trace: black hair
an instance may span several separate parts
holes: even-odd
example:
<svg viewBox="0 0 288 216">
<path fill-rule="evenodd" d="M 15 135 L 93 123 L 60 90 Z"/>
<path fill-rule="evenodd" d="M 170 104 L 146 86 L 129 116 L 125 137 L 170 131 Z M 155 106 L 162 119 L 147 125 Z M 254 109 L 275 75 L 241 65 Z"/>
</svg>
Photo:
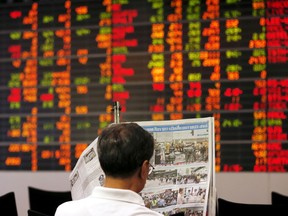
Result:
<svg viewBox="0 0 288 216">
<path fill-rule="evenodd" d="M 99 158 L 100 164 L 105 174 L 108 176 L 124 178 L 132 176 L 145 160 L 149 161 L 153 154 L 154 148 L 154 140 L 152 135 L 136 123 L 121 123 L 117 124 L 113 124 L 104 129 L 98 138 L 97 150 Z"/>
</svg>

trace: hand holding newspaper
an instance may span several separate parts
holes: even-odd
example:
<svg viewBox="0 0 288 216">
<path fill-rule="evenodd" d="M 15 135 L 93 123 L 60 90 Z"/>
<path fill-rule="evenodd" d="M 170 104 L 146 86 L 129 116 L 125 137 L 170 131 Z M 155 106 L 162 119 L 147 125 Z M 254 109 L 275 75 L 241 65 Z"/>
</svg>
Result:
<svg viewBox="0 0 288 216">
<path fill-rule="evenodd" d="M 147 207 L 158 212 L 168 215 L 180 212 L 185 212 L 185 216 L 194 213 L 198 215 L 215 215 L 215 193 L 214 148 L 214 118 L 206 117 L 208 118 L 187 119 L 181 120 L 136 122 L 153 135 L 155 142 L 154 154 L 151 160 L 151 162 L 155 168 L 149 177 L 145 187 L 141 192 L 141 194 Z M 105 178 L 98 159 L 97 150 L 97 137 L 82 153 L 69 177 L 71 185 L 71 191 L 73 200 L 84 198 L 90 195 L 95 186 L 101 186 Z"/>
</svg>

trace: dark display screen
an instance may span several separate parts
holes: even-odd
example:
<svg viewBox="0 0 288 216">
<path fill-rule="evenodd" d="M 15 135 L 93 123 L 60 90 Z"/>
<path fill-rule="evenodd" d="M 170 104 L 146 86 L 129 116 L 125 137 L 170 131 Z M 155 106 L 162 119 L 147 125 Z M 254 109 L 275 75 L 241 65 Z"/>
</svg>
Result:
<svg viewBox="0 0 288 216">
<path fill-rule="evenodd" d="M 288 87 L 288 1 L 282 0 L 222 0 L 104 0 L 100 1 L 90 0 L 83 1 L 71 0 L 41 0 L 36 2 L 8 4 L 1 4 L 0 41 L 0 170 L 72 170 L 82 152 L 113 119 L 113 102 L 118 101 L 121 107 L 120 121 L 137 121 L 170 120 L 213 116 L 215 120 L 215 162 L 216 172 L 288 172 L 288 143 L 287 139 L 288 123 L 287 119 Z"/>
</svg>

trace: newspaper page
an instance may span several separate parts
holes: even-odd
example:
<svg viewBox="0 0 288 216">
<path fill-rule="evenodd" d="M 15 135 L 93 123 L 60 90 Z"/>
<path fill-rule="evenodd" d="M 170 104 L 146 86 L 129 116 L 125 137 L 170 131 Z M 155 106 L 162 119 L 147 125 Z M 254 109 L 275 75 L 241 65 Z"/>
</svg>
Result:
<svg viewBox="0 0 288 216">
<path fill-rule="evenodd" d="M 100 165 L 97 152 L 97 144 L 98 136 L 82 153 L 79 158 L 74 168 L 70 174 L 69 178 L 71 186 L 71 191 L 72 199 L 75 200 L 84 198 L 90 195 L 95 186 L 102 186 L 104 181 L 104 173 Z"/>
<path fill-rule="evenodd" d="M 209 117 L 207 118 L 164 121 L 136 122 L 153 135 L 155 142 L 155 151 L 151 163 L 155 168 L 152 173 L 148 178 L 145 188 L 142 190 L 141 195 L 143 198 L 146 206 L 165 215 L 169 215 L 181 212 L 185 212 L 185 216 L 196 215 L 198 216 L 215 215 L 213 211 L 213 203 L 209 203 L 209 196 L 213 199 L 210 187 L 214 185 L 213 181 L 214 143 L 214 119 Z M 208 211 L 208 206 L 211 212 Z"/>
<path fill-rule="evenodd" d="M 146 206 L 167 216 L 179 212 L 185 212 L 185 216 L 196 215 L 198 216 L 215 215 L 214 196 L 214 178 L 214 118 L 208 117 L 206 118 L 162 121 L 154 121 L 136 122 L 153 135 L 155 142 L 155 147 L 153 156 L 150 162 L 155 168 L 149 177 L 145 187 L 140 194 L 143 198 Z M 97 137 L 82 153 L 77 162 L 69 177 L 71 185 L 71 192 L 73 200 L 85 198 L 91 194 L 94 186 L 101 186 L 105 178 L 98 159 L 97 150 Z"/>
</svg>

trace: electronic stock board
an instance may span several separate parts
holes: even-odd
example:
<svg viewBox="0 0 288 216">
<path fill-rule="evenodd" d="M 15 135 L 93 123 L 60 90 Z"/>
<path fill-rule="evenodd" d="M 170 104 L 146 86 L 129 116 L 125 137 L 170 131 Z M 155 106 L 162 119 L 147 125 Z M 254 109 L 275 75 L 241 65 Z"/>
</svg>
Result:
<svg viewBox="0 0 288 216">
<path fill-rule="evenodd" d="M 0 4 L 1 15 L 0 30 L 0 170 L 71 170 L 82 152 L 113 119 L 112 105 L 114 101 L 119 101 L 121 108 L 121 121 L 170 120 L 213 116 L 215 120 L 215 167 L 217 172 L 286 172 L 288 168 L 287 116 L 288 88 L 288 1 L 272 0 L 205 0 L 85 0 L 42 0 L 11 4 Z"/>
</svg>

